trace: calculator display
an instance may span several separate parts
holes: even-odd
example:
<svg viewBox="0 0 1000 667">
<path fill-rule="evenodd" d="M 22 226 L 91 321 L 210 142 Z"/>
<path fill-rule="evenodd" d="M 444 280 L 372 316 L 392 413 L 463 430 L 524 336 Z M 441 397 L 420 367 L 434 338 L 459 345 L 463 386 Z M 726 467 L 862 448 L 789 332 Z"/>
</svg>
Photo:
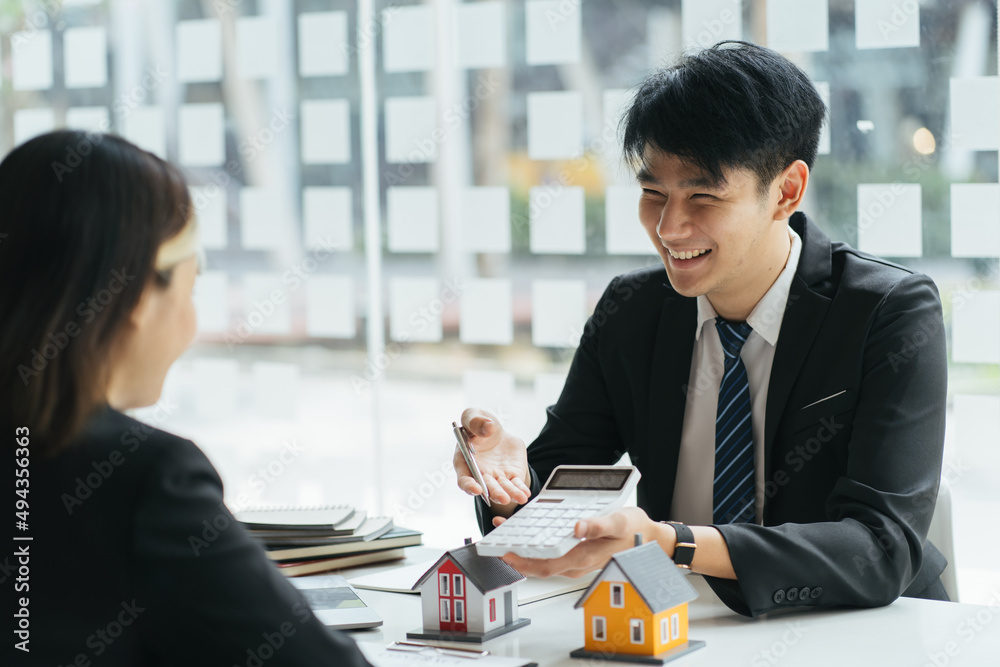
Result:
<svg viewBox="0 0 1000 667">
<path fill-rule="evenodd" d="M 619 470 L 599 470 L 566 469 L 555 471 L 550 481 L 545 485 L 548 490 L 586 490 L 617 491 L 623 488 L 631 473 L 631 469 Z"/>
</svg>

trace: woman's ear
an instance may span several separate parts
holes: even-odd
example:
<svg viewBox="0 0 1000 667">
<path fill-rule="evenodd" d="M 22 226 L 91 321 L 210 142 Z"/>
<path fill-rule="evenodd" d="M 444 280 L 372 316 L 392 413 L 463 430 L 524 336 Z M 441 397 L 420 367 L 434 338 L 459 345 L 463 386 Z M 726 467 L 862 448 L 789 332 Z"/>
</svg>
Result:
<svg viewBox="0 0 1000 667">
<path fill-rule="evenodd" d="M 138 302 L 129 317 L 129 324 L 132 330 L 143 329 L 149 325 L 155 318 L 157 302 L 162 290 L 158 288 L 154 281 L 148 281 L 141 294 Z"/>
</svg>

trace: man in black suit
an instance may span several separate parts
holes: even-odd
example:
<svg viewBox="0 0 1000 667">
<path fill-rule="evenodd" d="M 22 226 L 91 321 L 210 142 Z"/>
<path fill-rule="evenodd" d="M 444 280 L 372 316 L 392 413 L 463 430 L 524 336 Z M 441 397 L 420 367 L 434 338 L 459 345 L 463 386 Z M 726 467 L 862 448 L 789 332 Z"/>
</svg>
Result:
<svg viewBox="0 0 1000 667">
<path fill-rule="evenodd" d="M 939 485 L 944 432 L 947 371 L 943 321 L 938 293 L 930 278 L 831 240 L 799 209 L 816 154 L 825 106 L 805 74 L 777 53 L 746 43 L 722 43 L 653 76 L 642 85 L 624 121 L 624 149 L 643 190 L 638 214 L 665 267 L 639 270 L 612 280 L 587 325 L 562 392 L 537 440 L 528 448 L 487 412 L 471 409 L 463 413 L 493 504 L 476 503 L 485 532 L 534 495 L 555 466 L 562 464 L 613 464 L 626 451 L 641 473 L 637 507 L 577 524 L 575 533 L 585 540 L 564 557 L 549 561 L 504 557 L 523 573 L 580 575 L 603 565 L 611 554 L 631 546 L 634 533 L 656 541 L 677 561 L 704 575 L 714 590 L 734 611 L 753 616 L 786 606 L 884 606 L 902 595 L 947 600 L 939 578 L 946 560 L 926 539 Z M 459 486 L 473 495 L 482 492 L 457 454 Z"/>
</svg>

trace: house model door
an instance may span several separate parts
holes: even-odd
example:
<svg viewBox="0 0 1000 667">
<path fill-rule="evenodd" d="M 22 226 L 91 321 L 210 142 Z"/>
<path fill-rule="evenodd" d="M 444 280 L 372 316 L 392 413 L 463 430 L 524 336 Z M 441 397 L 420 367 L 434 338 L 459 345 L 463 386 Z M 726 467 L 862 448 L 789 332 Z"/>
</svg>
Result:
<svg viewBox="0 0 1000 667">
<path fill-rule="evenodd" d="M 467 632 L 466 580 L 464 576 L 456 566 L 449 560 L 442 564 L 437 573 L 438 585 L 439 612 L 440 630 Z"/>
</svg>

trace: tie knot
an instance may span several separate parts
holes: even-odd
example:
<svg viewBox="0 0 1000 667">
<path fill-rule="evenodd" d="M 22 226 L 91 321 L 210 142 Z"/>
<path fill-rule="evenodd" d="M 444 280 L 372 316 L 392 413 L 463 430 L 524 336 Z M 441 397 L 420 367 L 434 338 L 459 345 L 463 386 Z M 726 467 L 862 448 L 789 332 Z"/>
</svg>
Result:
<svg viewBox="0 0 1000 667">
<path fill-rule="evenodd" d="M 752 329 L 746 322 L 730 322 L 719 316 L 716 320 L 716 325 L 723 348 L 728 356 L 735 357 L 739 354 L 743 345 L 746 341 Z"/>
</svg>

